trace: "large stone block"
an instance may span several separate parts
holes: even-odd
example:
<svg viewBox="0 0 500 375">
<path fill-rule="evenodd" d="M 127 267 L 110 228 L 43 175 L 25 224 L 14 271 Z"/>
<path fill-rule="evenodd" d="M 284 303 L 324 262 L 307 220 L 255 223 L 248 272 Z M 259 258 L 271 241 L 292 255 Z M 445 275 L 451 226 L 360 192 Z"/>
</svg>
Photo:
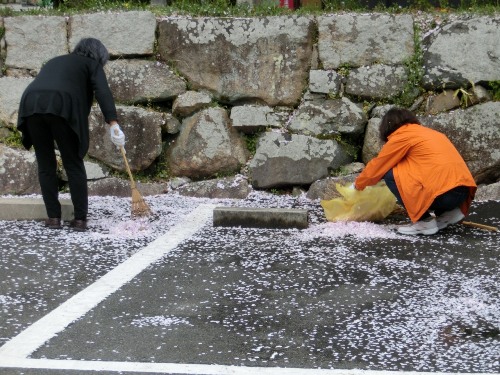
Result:
<svg viewBox="0 0 500 375">
<path fill-rule="evenodd" d="M 358 104 L 353 102 L 346 97 L 339 99 L 327 100 L 319 99 L 307 101 L 300 105 L 292 117 L 288 125 L 288 129 L 293 132 L 308 135 L 313 135 L 318 136 L 346 134 L 353 136 L 357 136 L 363 133 L 367 120 L 366 114 L 363 112 L 363 108 Z"/>
<path fill-rule="evenodd" d="M 69 26 L 70 27 L 69 38 L 70 49 L 72 50 L 82 38 L 91 37 L 99 39 L 106 47 L 111 55 L 115 56 L 130 55 L 152 55 L 154 50 L 156 23 L 156 19 L 153 13 L 146 11 L 130 11 L 119 13 L 104 13 L 80 14 L 71 16 Z"/>
<path fill-rule="evenodd" d="M 351 67 L 358 67 L 377 63 L 391 65 L 401 64 L 414 54 L 414 41 L 413 20 L 410 15 L 391 15 L 377 13 L 379 14 L 343 14 L 327 15 L 318 17 L 318 45 L 319 57 L 324 69 L 336 69 L 344 65 Z"/>
<path fill-rule="evenodd" d="M 2 77 L 0 79 L 0 126 L 14 127 L 17 125 L 19 105 L 22 94 L 26 88 L 33 80 L 32 78 L 24 78 Z"/>
<path fill-rule="evenodd" d="M 362 67 L 350 71 L 346 85 L 346 93 L 358 97 L 372 99 L 388 99 L 400 95 L 405 87 L 407 80 L 407 75 L 403 66 L 391 66 L 379 64 Z"/>
<path fill-rule="evenodd" d="M 186 91 L 186 84 L 184 80 L 173 73 L 168 66 L 162 63 L 148 60 L 122 59 L 118 59 L 109 62 L 105 67 L 109 85 L 117 102 L 129 104 L 137 103 L 158 102 L 172 99 Z"/>
<path fill-rule="evenodd" d="M 275 132 L 266 132 L 259 140 L 256 153 L 249 165 L 252 186 L 256 188 L 267 188 L 287 186 L 308 185 L 317 180 L 326 177 L 332 169 L 336 169 L 350 161 L 349 157 L 338 143 L 332 140 L 321 140 L 303 135 L 286 135 Z"/>
<path fill-rule="evenodd" d="M 235 173 L 245 164 L 248 158 L 248 152 L 242 138 L 235 129 L 231 127 L 229 118 L 224 108 L 211 108 L 200 111 L 184 120 L 178 138 L 169 146 L 168 159 L 170 171 L 174 176 L 183 176 L 193 178 L 200 178 L 211 177 L 221 174 Z"/>
<path fill-rule="evenodd" d="M 33 152 L 18 149 L 10 148 L 0 143 L 0 195 L 5 194 L 27 194 L 40 193 L 40 189 L 38 179 L 38 170 L 35 156 Z"/>
<path fill-rule="evenodd" d="M 165 120 L 162 113 L 137 107 L 117 106 L 117 112 L 120 125 L 126 137 L 126 154 L 130 167 L 132 171 L 139 171 L 145 169 L 151 165 L 160 154 L 162 145 L 161 130 Z M 90 136 L 89 155 L 118 170 L 125 171 L 125 166 L 123 158 L 120 152 L 111 141 L 109 135 L 109 125 L 106 124 L 102 115 L 98 107 L 93 107 L 89 118 L 90 132 Z"/>
<path fill-rule="evenodd" d="M 40 69 L 45 62 L 56 56 L 68 53 L 68 49 L 66 25 L 66 21 L 65 17 L 53 16 L 21 16 L 19 17 L 6 17 L 4 20 L 6 42 L 8 46 L 6 60 L 6 65 L 11 68 Z"/>
<path fill-rule="evenodd" d="M 450 88 L 469 87 L 471 82 L 476 83 L 482 81 L 500 81 L 500 17 L 479 17 L 471 19 L 458 20 L 444 26 L 439 30 L 431 34 L 424 40 L 425 52 L 423 57 L 425 73 L 423 79 L 423 84 L 429 89 L 446 87 Z"/>
<path fill-rule="evenodd" d="M 311 59 L 314 31 L 312 18 L 291 16 L 285 17 L 240 18 L 171 18 L 160 21 L 158 45 L 161 58 L 172 63 L 180 73 L 188 79 L 190 87 L 195 90 L 205 89 L 211 91 L 220 102 L 245 104 L 290 105 L 297 104 L 307 83 L 308 73 L 311 63 Z"/>
</svg>

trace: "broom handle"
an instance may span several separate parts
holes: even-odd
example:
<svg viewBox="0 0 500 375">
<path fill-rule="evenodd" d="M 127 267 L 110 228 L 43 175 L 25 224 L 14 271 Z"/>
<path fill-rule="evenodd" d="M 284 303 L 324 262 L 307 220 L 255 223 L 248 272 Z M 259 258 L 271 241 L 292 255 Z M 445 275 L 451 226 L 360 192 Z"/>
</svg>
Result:
<svg viewBox="0 0 500 375">
<path fill-rule="evenodd" d="M 127 171 L 131 182 L 131 188 L 133 189 L 136 187 L 135 182 L 132 175 L 126 155 L 125 150 L 123 146 L 120 146 L 120 150 L 124 160 L 126 168 Z"/>
<path fill-rule="evenodd" d="M 498 232 L 500 230 L 496 227 L 490 226 L 482 224 L 466 221 L 462 221 L 461 224 L 472 227 L 474 227 L 486 230 Z"/>
</svg>

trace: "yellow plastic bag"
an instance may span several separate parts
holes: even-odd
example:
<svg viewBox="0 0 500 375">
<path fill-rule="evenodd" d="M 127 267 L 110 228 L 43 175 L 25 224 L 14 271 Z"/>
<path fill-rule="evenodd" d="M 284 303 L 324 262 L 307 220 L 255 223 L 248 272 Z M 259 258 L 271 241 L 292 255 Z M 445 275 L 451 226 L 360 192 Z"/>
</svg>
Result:
<svg viewBox="0 0 500 375">
<path fill-rule="evenodd" d="M 340 193 L 341 197 L 328 200 L 321 200 L 321 205 L 325 212 L 326 220 L 331 221 L 381 221 L 389 215 L 396 207 L 396 198 L 384 183 L 378 183 L 377 185 L 368 187 L 361 191 L 356 190 L 351 188 L 349 184 L 343 186 L 336 184 L 337 191 Z"/>
</svg>

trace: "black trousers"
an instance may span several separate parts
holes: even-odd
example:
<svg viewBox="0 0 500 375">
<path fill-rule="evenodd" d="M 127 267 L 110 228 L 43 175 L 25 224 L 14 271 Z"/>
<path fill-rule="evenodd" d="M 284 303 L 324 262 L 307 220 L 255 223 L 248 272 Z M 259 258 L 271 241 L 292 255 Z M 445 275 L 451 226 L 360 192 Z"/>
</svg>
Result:
<svg viewBox="0 0 500 375">
<path fill-rule="evenodd" d="M 78 155 L 79 145 L 79 138 L 63 118 L 50 114 L 35 114 L 27 118 L 26 126 L 33 143 L 38 167 L 38 177 L 47 214 L 49 218 L 61 218 L 61 205 L 58 199 L 59 185 L 57 174 L 57 164 L 55 150 L 55 143 L 59 150 L 64 168 L 67 174 L 71 198 L 74 207 L 75 219 L 86 220 L 88 209 L 88 198 L 87 177 L 83 159 Z"/>
<path fill-rule="evenodd" d="M 430 211 L 434 211 L 435 215 L 439 216 L 445 212 L 452 210 L 460 206 L 467 198 L 470 190 L 464 186 L 458 186 L 436 197 L 429 209 Z M 385 174 L 383 178 L 387 186 L 396 197 L 399 203 L 404 207 L 404 204 L 396 184 L 393 172 L 393 168 Z M 432 216 L 427 212 L 418 220 L 423 220 Z"/>
</svg>

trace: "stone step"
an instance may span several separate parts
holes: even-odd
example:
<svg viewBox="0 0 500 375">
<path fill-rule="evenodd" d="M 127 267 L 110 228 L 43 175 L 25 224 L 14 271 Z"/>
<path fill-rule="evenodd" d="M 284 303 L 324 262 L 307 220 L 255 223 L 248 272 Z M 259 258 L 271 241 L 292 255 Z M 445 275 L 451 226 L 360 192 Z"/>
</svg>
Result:
<svg viewBox="0 0 500 375">
<path fill-rule="evenodd" d="M 47 214 L 43 200 L 40 198 L 0 198 L 0 220 L 43 220 L 47 218 Z M 61 199 L 62 213 L 62 221 L 68 221 L 74 219 L 74 210 L 73 205 L 70 199 Z"/>
<path fill-rule="evenodd" d="M 303 229 L 308 227 L 308 210 L 304 209 L 258 208 L 226 207 L 215 207 L 213 214 L 213 225 L 226 227 L 235 226 L 261 228 L 276 228 L 283 229 L 294 228 Z"/>
</svg>

